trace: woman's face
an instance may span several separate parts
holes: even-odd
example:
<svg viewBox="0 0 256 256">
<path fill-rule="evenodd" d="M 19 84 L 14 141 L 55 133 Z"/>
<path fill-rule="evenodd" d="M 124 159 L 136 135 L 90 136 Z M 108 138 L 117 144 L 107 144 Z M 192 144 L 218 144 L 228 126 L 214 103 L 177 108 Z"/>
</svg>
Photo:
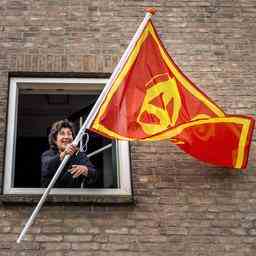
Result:
<svg viewBox="0 0 256 256">
<path fill-rule="evenodd" d="M 65 147 L 73 141 L 73 137 L 72 132 L 70 128 L 61 128 L 61 129 L 57 134 L 56 140 L 55 142 L 57 146 L 59 151 L 62 152 L 67 148 Z"/>
</svg>

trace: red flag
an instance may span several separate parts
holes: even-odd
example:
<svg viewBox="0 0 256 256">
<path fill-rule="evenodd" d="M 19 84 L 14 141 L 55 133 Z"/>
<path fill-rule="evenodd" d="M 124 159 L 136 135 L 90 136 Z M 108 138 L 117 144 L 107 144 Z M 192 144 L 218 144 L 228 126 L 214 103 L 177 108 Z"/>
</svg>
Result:
<svg viewBox="0 0 256 256">
<path fill-rule="evenodd" d="M 239 168 L 244 168 L 247 161 L 250 141 L 254 123 L 252 119 L 247 117 L 229 117 L 187 78 L 175 64 L 165 49 L 155 30 L 151 21 L 149 21 L 129 56 L 127 61 L 114 82 L 101 107 L 91 127 L 95 131 L 111 138 L 133 140 L 151 140 L 170 139 L 178 144 L 184 151 L 201 160 L 218 165 Z M 225 147 L 220 146 L 225 143 Z"/>
</svg>

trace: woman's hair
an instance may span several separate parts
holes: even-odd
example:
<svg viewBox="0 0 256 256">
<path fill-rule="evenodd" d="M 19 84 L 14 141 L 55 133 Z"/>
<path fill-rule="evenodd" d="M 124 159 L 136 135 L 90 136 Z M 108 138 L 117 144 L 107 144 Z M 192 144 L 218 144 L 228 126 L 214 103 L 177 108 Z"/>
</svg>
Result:
<svg viewBox="0 0 256 256">
<path fill-rule="evenodd" d="M 60 132 L 62 128 L 69 128 L 71 131 L 74 139 L 75 135 L 75 133 L 74 124 L 66 119 L 63 120 L 61 120 L 54 123 L 53 124 L 50 132 L 48 138 L 50 148 L 55 149 L 57 149 L 57 146 L 55 142 L 56 141 L 58 132 Z"/>
</svg>

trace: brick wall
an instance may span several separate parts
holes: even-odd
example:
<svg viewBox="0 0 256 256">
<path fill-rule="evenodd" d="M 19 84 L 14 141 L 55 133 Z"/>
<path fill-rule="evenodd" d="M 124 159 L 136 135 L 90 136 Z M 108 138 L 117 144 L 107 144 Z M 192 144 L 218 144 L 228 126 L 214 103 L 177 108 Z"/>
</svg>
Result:
<svg viewBox="0 0 256 256">
<path fill-rule="evenodd" d="M 256 110 L 256 61 L 256 4 L 255 0 L 192 0 L 154 1 L 26 0 L 0 0 L 0 172 L 3 172 L 4 149 L 6 124 L 8 82 L 8 71 L 58 72 L 111 72 L 144 16 L 143 8 L 150 5 L 157 7 L 158 11 L 154 18 L 155 25 L 169 52 L 183 71 L 227 112 L 237 114 L 255 114 Z M 31 206 L 0 205 L 0 255 L 60 255 L 71 256 L 104 255 L 133 256 L 137 255 L 212 256 L 254 256 L 256 252 L 256 212 L 255 141 L 252 150 L 247 174 L 208 166 L 192 159 L 167 142 L 156 143 L 132 143 L 132 158 L 135 205 L 46 206 L 42 209 L 38 218 L 26 237 L 26 241 L 17 246 L 15 242 L 23 224 L 33 210 Z"/>
</svg>

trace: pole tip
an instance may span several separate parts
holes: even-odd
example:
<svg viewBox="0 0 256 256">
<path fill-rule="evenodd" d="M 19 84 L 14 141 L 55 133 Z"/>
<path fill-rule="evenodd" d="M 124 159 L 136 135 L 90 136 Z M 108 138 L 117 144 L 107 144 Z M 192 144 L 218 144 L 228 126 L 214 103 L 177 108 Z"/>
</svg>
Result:
<svg viewBox="0 0 256 256">
<path fill-rule="evenodd" d="M 153 15 L 158 11 L 156 9 L 152 7 L 149 7 L 145 9 L 145 11 L 151 13 Z"/>
</svg>

